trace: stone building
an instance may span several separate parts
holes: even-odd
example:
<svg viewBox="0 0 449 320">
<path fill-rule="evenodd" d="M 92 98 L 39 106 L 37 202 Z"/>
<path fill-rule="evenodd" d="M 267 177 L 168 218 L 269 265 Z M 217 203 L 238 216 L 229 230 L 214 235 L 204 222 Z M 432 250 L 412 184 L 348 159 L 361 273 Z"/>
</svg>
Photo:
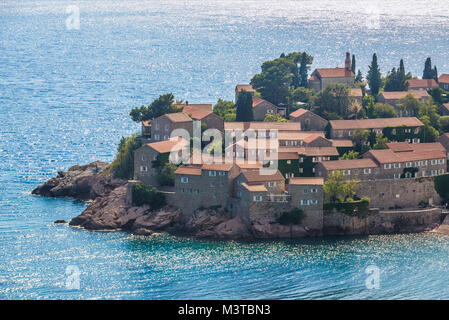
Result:
<svg viewBox="0 0 449 320">
<path fill-rule="evenodd" d="M 445 103 L 447 104 L 442 104 L 439 109 L 440 113 L 440 115 L 445 116 L 449 116 L 449 103 Z"/>
<path fill-rule="evenodd" d="M 346 52 L 345 67 L 343 68 L 319 68 L 314 70 L 309 79 L 309 88 L 318 91 L 325 89 L 328 85 L 333 83 L 344 84 L 352 87 L 354 83 L 355 76 L 351 69 L 351 64 L 350 53 Z"/>
<path fill-rule="evenodd" d="M 224 130 L 224 120 L 219 116 L 212 111 L 212 105 L 186 105 L 183 109 L 183 113 L 186 113 L 190 118 L 194 120 L 201 121 L 201 125 L 206 127 L 208 129 L 217 129 L 223 132 Z"/>
<path fill-rule="evenodd" d="M 438 79 L 439 87 L 442 89 L 446 91 L 449 91 L 449 74 L 441 74 Z"/>
<path fill-rule="evenodd" d="M 175 200 L 178 207 L 181 208 L 185 215 L 189 215 L 201 207 L 206 208 L 217 206 L 226 207 L 228 202 L 229 197 L 233 194 L 234 186 L 234 180 L 240 172 L 239 167 L 234 164 L 228 164 L 224 163 L 220 164 L 210 163 L 212 164 L 190 165 L 178 168 L 175 172 Z"/>
<path fill-rule="evenodd" d="M 318 163 L 316 167 L 316 176 L 326 179 L 330 176 L 337 171 L 341 171 L 346 179 L 367 180 L 373 180 L 378 176 L 379 172 L 379 167 L 377 163 L 371 159 L 367 158 L 365 159 L 343 160 L 330 161 Z"/>
<path fill-rule="evenodd" d="M 278 110 L 277 106 L 263 99 L 257 97 L 253 97 L 253 101 L 252 105 L 253 109 L 254 121 L 262 121 L 265 119 L 266 115 L 274 115 L 278 113 Z"/>
<path fill-rule="evenodd" d="M 290 197 L 291 206 L 303 210 L 306 216 L 302 223 L 312 230 L 322 230 L 323 224 L 323 213 L 324 193 L 323 189 L 324 179 L 319 177 L 315 177 L 313 178 L 293 178 L 289 180 L 288 189 L 288 193 Z"/>
<path fill-rule="evenodd" d="M 153 161 L 164 158 L 174 163 L 178 163 L 178 161 L 182 160 L 182 153 L 186 151 L 189 147 L 189 143 L 182 139 L 174 138 L 168 140 L 146 144 L 134 151 L 134 180 L 139 180 L 144 182 L 151 186 L 159 186 L 156 177 L 158 173 L 156 169 L 153 168 Z"/>
<path fill-rule="evenodd" d="M 421 128 L 424 127 L 423 123 L 415 117 L 405 117 L 401 118 L 392 118 L 372 119 L 350 120 L 330 120 L 330 135 L 332 139 L 351 139 L 357 130 L 368 130 L 373 132 L 376 134 L 384 133 L 384 135 L 388 136 L 390 140 L 399 141 L 407 141 L 415 143 L 420 143 L 420 138 Z"/>
<path fill-rule="evenodd" d="M 316 114 L 306 109 L 301 108 L 289 114 L 291 122 L 297 122 L 301 123 L 301 127 L 303 131 L 324 131 L 328 123 L 329 122 Z"/>
<path fill-rule="evenodd" d="M 408 89 L 409 91 L 414 90 L 427 90 L 433 88 L 437 88 L 439 87 L 437 82 L 433 79 L 413 79 L 407 81 L 408 85 Z"/>
<path fill-rule="evenodd" d="M 449 133 L 444 133 L 438 140 L 438 141 L 445 149 L 447 155 L 447 159 L 449 159 Z M 449 162 L 448 164 L 448 170 L 449 168 Z"/>
<path fill-rule="evenodd" d="M 361 88 L 351 88 L 349 92 L 349 97 L 351 101 L 352 104 L 357 104 L 361 106 L 362 104 L 363 97 L 363 93 Z"/>
<path fill-rule="evenodd" d="M 399 106 L 400 100 L 404 98 L 408 95 L 411 95 L 418 100 L 423 103 L 429 100 L 431 96 L 427 92 L 426 90 L 412 90 L 410 91 L 383 92 L 378 96 L 378 101 L 382 103 L 388 104 L 394 107 L 399 117 L 414 116 L 417 115 L 409 115 L 405 113 Z"/>
<path fill-rule="evenodd" d="M 245 91 L 251 93 L 252 96 L 254 97 L 256 91 L 252 86 L 251 84 L 237 84 L 235 88 L 235 102 L 237 102 L 238 96 L 240 92 Z"/>
<path fill-rule="evenodd" d="M 178 113 L 172 113 L 166 114 L 156 118 L 151 121 L 151 141 L 157 141 L 168 140 L 170 137 L 173 130 L 178 129 L 186 129 L 191 137 L 193 133 L 193 120 L 185 113 L 180 112 Z"/>
</svg>

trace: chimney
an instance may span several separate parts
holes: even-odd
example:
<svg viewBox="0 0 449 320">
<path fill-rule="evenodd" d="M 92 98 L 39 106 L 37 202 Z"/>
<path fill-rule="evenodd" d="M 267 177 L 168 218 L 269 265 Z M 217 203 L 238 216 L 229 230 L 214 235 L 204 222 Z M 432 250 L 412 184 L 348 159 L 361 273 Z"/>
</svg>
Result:
<svg viewBox="0 0 449 320">
<path fill-rule="evenodd" d="M 347 71 L 351 71 L 351 63 L 350 52 L 346 52 L 345 67 L 345 68 Z"/>
</svg>

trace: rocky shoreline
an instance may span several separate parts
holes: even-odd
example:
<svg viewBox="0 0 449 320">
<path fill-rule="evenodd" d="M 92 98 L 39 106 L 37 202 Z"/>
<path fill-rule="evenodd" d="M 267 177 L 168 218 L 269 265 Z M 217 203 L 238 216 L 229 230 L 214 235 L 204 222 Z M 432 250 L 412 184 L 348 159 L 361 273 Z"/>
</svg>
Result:
<svg viewBox="0 0 449 320">
<path fill-rule="evenodd" d="M 262 219 L 249 223 L 238 217 L 233 218 L 223 209 L 213 210 L 209 209 L 199 210 L 186 220 L 182 216 L 180 209 L 172 206 L 167 206 L 153 212 L 148 205 L 138 207 L 128 204 L 126 200 L 127 181 L 113 178 L 110 172 L 108 163 L 96 161 L 87 165 L 71 167 L 67 172 L 58 172 L 57 177 L 52 178 L 32 191 L 34 195 L 53 197 L 70 197 L 82 201 L 92 200 L 90 204 L 81 214 L 70 221 L 68 225 L 94 231 L 124 231 L 139 235 L 150 235 L 154 233 L 165 232 L 176 235 L 190 236 L 198 238 L 232 239 L 267 238 L 295 238 L 312 236 L 303 226 L 285 226 L 272 221 Z M 63 221 L 55 221 L 55 223 L 63 223 Z"/>
<path fill-rule="evenodd" d="M 295 225 L 287 226 L 262 217 L 248 222 L 239 217 L 232 217 L 223 209 L 214 210 L 210 209 L 198 210 L 188 219 L 184 218 L 179 208 L 168 205 L 158 210 L 153 210 L 147 205 L 138 207 L 128 203 L 126 197 L 128 181 L 113 178 L 108 163 L 96 161 L 87 165 L 81 166 L 77 165 L 72 167 L 66 172 L 59 172 L 57 177 L 52 178 L 31 192 L 36 195 L 55 197 L 68 197 L 85 201 L 92 201 L 86 209 L 78 216 L 73 218 L 68 224 L 73 227 L 78 227 L 93 231 L 124 231 L 139 235 L 149 235 L 156 233 L 165 232 L 169 234 L 199 238 L 228 239 L 273 239 L 315 237 L 319 235 L 302 226 Z M 326 221 L 339 220 L 334 224 L 339 228 L 325 233 L 330 235 L 379 234 L 403 232 L 417 232 L 428 231 L 430 226 L 441 223 L 440 214 L 436 213 L 423 217 L 415 217 L 406 222 L 393 218 L 393 222 L 384 218 L 389 216 L 375 216 L 370 219 L 359 219 L 348 217 L 331 217 Z M 449 235 L 449 222 L 447 218 L 437 232 Z M 65 222 L 58 220 L 57 224 Z"/>
</svg>

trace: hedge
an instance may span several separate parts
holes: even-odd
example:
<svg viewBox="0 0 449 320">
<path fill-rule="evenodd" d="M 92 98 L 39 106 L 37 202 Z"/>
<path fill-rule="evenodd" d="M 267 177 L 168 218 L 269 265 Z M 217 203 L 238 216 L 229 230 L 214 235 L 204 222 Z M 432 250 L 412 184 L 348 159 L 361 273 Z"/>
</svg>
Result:
<svg viewBox="0 0 449 320">
<path fill-rule="evenodd" d="M 335 208 L 339 212 L 351 216 L 363 217 L 369 215 L 370 198 L 366 197 L 359 200 L 354 201 L 354 200 L 341 203 L 342 202 L 332 203 L 327 203 L 323 205 L 324 211 L 328 214 L 332 212 Z"/>
<path fill-rule="evenodd" d="M 141 206 L 145 204 L 150 205 L 152 210 L 156 210 L 162 208 L 166 203 L 166 199 L 165 195 L 154 187 L 150 188 L 144 183 L 138 183 L 133 185 L 132 194 L 132 201 L 135 206 Z"/>
</svg>

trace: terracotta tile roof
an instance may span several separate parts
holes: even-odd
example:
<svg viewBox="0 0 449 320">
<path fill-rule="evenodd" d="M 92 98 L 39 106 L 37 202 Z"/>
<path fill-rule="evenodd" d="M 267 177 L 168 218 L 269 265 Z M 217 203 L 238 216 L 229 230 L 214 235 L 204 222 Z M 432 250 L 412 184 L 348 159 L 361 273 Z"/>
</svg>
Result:
<svg viewBox="0 0 449 320">
<path fill-rule="evenodd" d="M 175 172 L 175 174 L 190 175 L 200 175 L 200 177 L 202 172 L 201 168 L 196 167 L 184 166 L 183 167 L 179 167 Z"/>
<path fill-rule="evenodd" d="M 253 192 L 268 192 L 268 191 L 264 184 L 262 184 L 250 185 L 246 183 L 242 183 L 242 186 L 248 190 L 248 191 Z"/>
<path fill-rule="evenodd" d="M 438 83 L 433 79 L 416 79 L 412 80 L 409 80 L 407 81 L 409 85 L 408 89 L 421 88 L 433 88 L 438 87 Z"/>
<path fill-rule="evenodd" d="M 311 75 L 311 78 L 310 76 L 309 81 L 318 81 L 319 80 L 315 75 Z"/>
<path fill-rule="evenodd" d="M 142 121 L 143 126 L 148 127 L 152 126 L 151 125 L 152 120 L 151 119 L 149 120 Z"/>
<path fill-rule="evenodd" d="M 403 91 L 389 92 L 385 92 L 385 91 L 380 94 L 385 100 L 399 100 L 403 98 L 409 94 L 413 95 L 416 99 L 420 99 L 430 97 L 430 95 L 424 90 L 416 90 L 412 91 Z"/>
<path fill-rule="evenodd" d="M 299 159 L 299 157 L 298 153 L 292 152 L 278 152 L 278 160 L 290 160 Z"/>
<path fill-rule="evenodd" d="M 352 88 L 349 93 L 349 95 L 350 97 L 361 98 L 363 97 L 363 94 L 361 88 Z"/>
<path fill-rule="evenodd" d="M 187 111 L 194 110 L 196 110 L 213 111 L 213 107 L 212 104 L 193 104 L 187 103 L 189 104 L 176 104 L 174 105 L 178 108 L 181 108 L 183 113 L 184 112 L 187 113 Z"/>
<path fill-rule="evenodd" d="M 175 106 L 177 106 L 182 108 L 182 112 L 188 114 L 192 118 L 198 120 L 202 119 L 207 116 L 213 112 L 212 104 L 190 104 L 186 105 L 182 104 L 179 104 Z"/>
<path fill-rule="evenodd" d="M 394 152 L 396 153 L 401 152 L 419 152 L 434 151 L 438 151 L 445 152 L 445 148 L 438 142 L 432 143 L 428 143 L 410 144 L 406 142 L 390 142 L 392 143 L 387 143 L 388 148 Z"/>
<path fill-rule="evenodd" d="M 440 84 L 441 83 L 449 84 L 449 74 L 441 74 L 438 79 Z"/>
<path fill-rule="evenodd" d="M 278 140 L 296 140 L 303 141 L 308 138 L 312 136 L 315 137 L 320 136 L 324 138 L 325 137 L 325 133 L 320 131 L 287 131 L 285 132 L 278 132 Z"/>
<path fill-rule="evenodd" d="M 348 70 L 344 68 L 340 68 L 336 67 L 338 68 L 319 68 L 315 70 L 317 71 L 322 78 L 332 78 L 349 77 L 353 77 L 355 76 L 353 72 Z"/>
<path fill-rule="evenodd" d="M 327 171 L 342 170 L 358 169 L 367 168 L 374 168 L 379 166 L 373 161 L 374 160 L 367 158 L 363 158 L 365 159 L 343 160 L 329 161 L 325 161 L 321 163 Z"/>
<path fill-rule="evenodd" d="M 237 130 L 239 129 L 245 131 L 249 129 L 258 130 L 266 130 L 291 131 L 300 131 L 301 127 L 300 123 L 288 122 L 225 122 L 224 124 L 225 130 Z"/>
<path fill-rule="evenodd" d="M 402 117 L 400 118 L 385 118 L 373 119 L 351 120 L 331 120 L 330 123 L 333 129 L 341 130 L 348 129 L 370 129 L 390 127 L 410 126 L 411 127 L 420 127 L 424 125 L 420 120 L 415 117 Z"/>
<path fill-rule="evenodd" d="M 266 102 L 267 103 L 275 107 L 275 105 L 266 100 L 256 97 L 253 97 L 252 104 L 253 108 L 254 108 L 261 104 L 262 103 Z"/>
<path fill-rule="evenodd" d="M 253 92 L 257 91 L 251 86 L 253 85 L 247 84 L 237 84 L 236 87 L 236 91 L 239 92 L 243 90 L 249 92 Z"/>
<path fill-rule="evenodd" d="M 299 154 L 307 156 L 315 156 L 313 157 L 322 156 L 338 156 L 339 154 L 336 148 L 334 147 L 305 147 L 303 151 L 304 152 L 299 152 Z"/>
<path fill-rule="evenodd" d="M 307 144 L 312 142 L 318 139 L 323 139 L 328 141 L 327 139 L 323 137 L 324 133 L 323 135 L 317 134 L 312 134 L 310 135 L 303 140 Z"/>
<path fill-rule="evenodd" d="M 278 148 L 278 152 L 281 153 L 287 153 L 294 152 L 300 154 L 305 154 L 305 147 L 299 147 L 301 146 L 295 147 L 289 147 L 281 146 Z"/>
<path fill-rule="evenodd" d="M 267 175 L 262 175 L 259 170 L 249 170 L 251 171 L 246 171 L 242 172 L 242 174 L 250 184 L 253 183 L 258 182 L 279 181 L 284 180 L 283 176 L 279 170 L 276 171 L 275 174 Z"/>
<path fill-rule="evenodd" d="M 323 185 L 324 183 L 324 178 L 316 177 L 307 177 L 301 178 L 303 177 L 299 177 L 295 178 L 290 178 L 289 180 L 289 184 L 292 185 Z"/>
<path fill-rule="evenodd" d="M 353 142 L 352 140 L 340 139 L 329 139 L 334 147 L 353 147 Z"/>
<path fill-rule="evenodd" d="M 186 113 L 180 112 L 178 113 L 171 113 L 163 115 L 166 116 L 170 121 L 175 122 L 192 122 L 192 120 Z"/>
<path fill-rule="evenodd" d="M 447 104 L 443 104 L 443 106 L 448 112 L 449 110 L 449 103 L 445 103 Z"/>
<path fill-rule="evenodd" d="M 446 153 L 438 150 L 424 151 L 402 152 L 395 152 L 389 149 L 383 150 L 371 150 L 366 153 L 363 157 L 372 157 L 378 162 L 382 164 L 394 163 L 415 161 L 424 160 L 437 159 L 446 158 Z"/>
<path fill-rule="evenodd" d="M 189 144 L 190 143 L 183 139 L 179 138 L 172 138 L 172 139 L 156 142 L 150 143 L 146 145 L 160 153 L 168 153 L 172 151 L 178 151 L 189 145 Z"/>
<path fill-rule="evenodd" d="M 202 168 L 202 170 L 222 171 L 230 171 L 234 165 L 235 164 L 219 163 L 212 163 L 208 164 L 203 164 L 201 168 Z"/>
<path fill-rule="evenodd" d="M 303 108 L 300 108 L 295 111 L 289 114 L 291 115 L 288 115 L 292 118 L 298 118 L 303 115 L 309 112 L 310 112 L 310 111 Z"/>
</svg>

